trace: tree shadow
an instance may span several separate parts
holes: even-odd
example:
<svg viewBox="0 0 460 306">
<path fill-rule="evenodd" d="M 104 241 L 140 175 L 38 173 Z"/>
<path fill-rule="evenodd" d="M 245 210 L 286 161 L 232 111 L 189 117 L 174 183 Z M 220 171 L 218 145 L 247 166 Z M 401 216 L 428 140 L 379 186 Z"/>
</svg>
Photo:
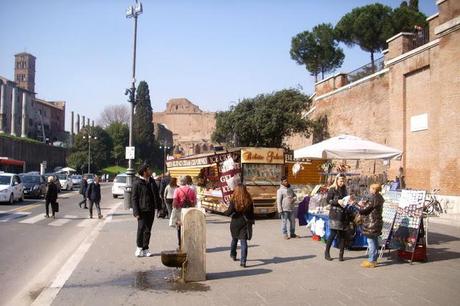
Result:
<svg viewBox="0 0 460 306">
<path fill-rule="evenodd" d="M 247 261 L 249 262 L 256 261 L 263 262 L 258 264 L 252 265 L 248 265 L 248 267 L 255 267 L 267 265 L 272 264 L 280 264 L 301 260 L 305 260 L 314 258 L 317 255 L 307 255 L 303 256 L 285 257 L 276 257 L 276 256 L 270 259 L 253 259 Z"/>
<path fill-rule="evenodd" d="M 273 271 L 270 269 L 242 269 L 240 270 L 231 271 L 223 272 L 219 272 L 207 273 L 206 276 L 207 276 L 207 280 L 228 279 L 229 278 L 244 277 L 257 275 L 270 273 Z"/>
<path fill-rule="evenodd" d="M 438 245 L 443 244 L 448 242 L 459 241 L 460 241 L 460 237 L 457 237 L 443 234 L 435 232 L 429 232 L 428 235 L 428 244 L 431 245 Z"/>
</svg>

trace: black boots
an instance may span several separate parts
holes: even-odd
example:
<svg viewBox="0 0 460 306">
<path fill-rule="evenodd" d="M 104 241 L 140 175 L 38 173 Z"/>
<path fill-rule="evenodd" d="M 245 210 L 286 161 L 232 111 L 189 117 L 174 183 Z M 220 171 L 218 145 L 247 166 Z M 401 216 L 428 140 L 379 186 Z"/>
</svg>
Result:
<svg viewBox="0 0 460 306">
<path fill-rule="evenodd" d="M 325 252 L 325 259 L 329 261 L 332 261 L 332 257 L 331 259 L 330 254 L 328 250 Z"/>
</svg>

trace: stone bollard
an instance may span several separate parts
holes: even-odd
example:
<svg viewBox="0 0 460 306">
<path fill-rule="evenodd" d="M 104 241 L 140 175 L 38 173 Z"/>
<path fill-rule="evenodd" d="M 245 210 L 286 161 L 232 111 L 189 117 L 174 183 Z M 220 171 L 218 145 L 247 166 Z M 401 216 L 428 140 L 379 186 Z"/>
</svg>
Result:
<svg viewBox="0 0 460 306">
<path fill-rule="evenodd" d="M 186 209 L 184 208 L 181 215 L 182 223 L 181 233 L 182 249 L 187 255 L 187 261 L 182 272 L 183 278 L 185 282 L 203 281 L 206 280 L 206 228 L 205 213 L 203 209 L 191 208 Z"/>
</svg>

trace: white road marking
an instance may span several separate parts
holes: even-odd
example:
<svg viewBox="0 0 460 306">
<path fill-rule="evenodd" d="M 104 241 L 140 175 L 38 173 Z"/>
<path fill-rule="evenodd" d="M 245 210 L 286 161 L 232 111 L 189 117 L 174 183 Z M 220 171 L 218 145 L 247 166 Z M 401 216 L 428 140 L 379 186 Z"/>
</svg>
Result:
<svg viewBox="0 0 460 306">
<path fill-rule="evenodd" d="M 53 226 L 57 226 L 55 227 L 61 226 L 71 221 L 68 219 L 58 219 L 54 221 L 48 224 L 48 225 Z"/>
<path fill-rule="evenodd" d="M 56 277 L 49 287 L 46 287 L 35 300 L 31 305 L 51 305 L 58 294 L 80 262 L 88 251 L 91 246 L 96 239 L 105 224 L 109 222 L 107 219 L 102 222 L 99 222 L 86 238 L 80 245 L 70 258 L 69 258 L 58 272 Z M 121 202 L 112 207 L 108 214 L 108 215 L 113 214 L 122 203 Z"/>
<path fill-rule="evenodd" d="M 77 219 L 78 217 L 79 216 L 71 215 L 64 215 L 64 218 L 69 219 Z"/>
<path fill-rule="evenodd" d="M 23 220 L 18 223 L 20 223 L 33 224 L 40 221 L 45 219 L 44 215 L 40 214 L 35 216 L 34 216 Z"/>
<path fill-rule="evenodd" d="M 8 222 L 14 219 L 31 214 L 31 212 L 23 212 L 5 211 L 0 211 L 0 214 L 5 214 L 4 216 L 0 217 L 0 222 L 4 222 L 2 223 Z"/>
<path fill-rule="evenodd" d="M 93 223 L 94 219 L 85 219 L 78 223 L 77 227 L 87 227 Z"/>
</svg>

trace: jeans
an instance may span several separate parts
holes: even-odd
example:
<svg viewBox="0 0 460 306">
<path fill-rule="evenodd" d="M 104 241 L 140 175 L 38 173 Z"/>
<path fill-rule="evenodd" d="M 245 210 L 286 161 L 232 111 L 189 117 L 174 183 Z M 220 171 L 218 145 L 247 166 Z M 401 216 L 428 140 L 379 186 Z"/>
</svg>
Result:
<svg viewBox="0 0 460 306">
<path fill-rule="evenodd" d="M 83 196 L 83 200 L 79 202 L 79 206 L 81 206 L 83 203 L 85 208 L 86 206 L 87 208 L 87 199 L 85 195 L 81 195 Z"/>
<path fill-rule="evenodd" d="M 328 255 L 330 254 L 330 249 L 335 238 L 337 237 L 339 240 L 339 247 L 340 251 L 339 256 L 341 258 L 343 258 L 345 243 L 345 231 L 339 230 L 330 229 L 330 234 L 327 241 L 325 253 Z"/>
<path fill-rule="evenodd" d="M 93 205 L 97 206 L 96 207 L 96 211 L 97 209 L 98 216 L 101 216 L 100 202 L 92 201 L 90 199 L 89 208 L 89 212 L 91 217 L 93 214 Z"/>
<path fill-rule="evenodd" d="M 173 199 L 167 199 L 165 200 L 166 204 L 166 206 L 168 213 L 169 218 L 171 216 L 172 208 Z"/>
<path fill-rule="evenodd" d="M 280 213 L 282 222 L 281 226 L 282 234 L 285 235 L 287 235 L 287 223 L 289 220 L 290 228 L 290 234 L 291 236 L 295 234 L 295 216 L 294 212 L 290 211 L 284 211 Z"/>
<path fill-rule="evenodd" d="M 154 213 L 153 211 L 151 212 L 140 212 L 139 215 L 138 223 L 137 236 L 137 247 L 141 248 L 144 250 L 149 249 L 149 243 L 151 235 L 151 230 L 153 225 L 154 217 Z"/>
<path fill-rule="evenodd" d="M 376 237 L 372 237 L 374 238 L 367 237 L 368 249 L 368 261 L 371 262 L 376 262 L 378 257 L 378 238 Z"/>
<path fill-rule="evenodd" d="M 246 263 L 248 251 L 247 239 L 240 239 L 241 251 L 241 255 L 240 262 L 242 263 Z M 238 239 L 236 238 L 232 238 L 230 254 L 232 257 L 236 257 L 237 253 L 237 247 Z"/>
</svg>

